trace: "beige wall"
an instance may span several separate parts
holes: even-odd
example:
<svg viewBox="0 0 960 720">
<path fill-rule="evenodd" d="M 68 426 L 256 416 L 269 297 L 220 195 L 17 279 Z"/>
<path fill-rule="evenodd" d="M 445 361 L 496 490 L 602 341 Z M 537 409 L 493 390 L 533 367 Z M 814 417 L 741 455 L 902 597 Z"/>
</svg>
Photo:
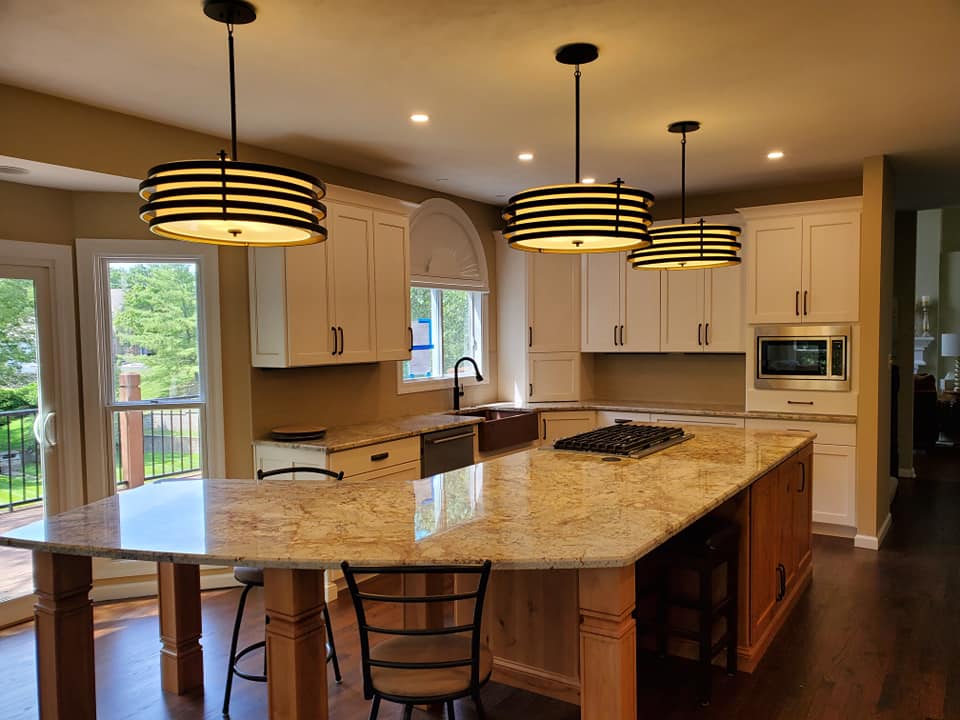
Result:
<svg viewBox="0 0 960 720">
<path fill-rule="evenodd" d="M 889 359 L 892 347 L 893 260 L 894 242 L 894 178 L 886 156 L 873 156 L 864 161 L 860 272 L 860 306 L 861 346 L 859 367 L 860 381 L 857 434 L 857 514 L 858 536 L 876 537 L 889 512 L 889 489 L 890 413 L 891 407 Z"/>
<path fill-rule="evenodd" d="M 742 410 L 745 400 L 745 355 L 649 354 L 595 354 L 594 359 L 594 395 L 595 399 L 659 403 L 714 403 L 734 405 Z"/>
</svg>

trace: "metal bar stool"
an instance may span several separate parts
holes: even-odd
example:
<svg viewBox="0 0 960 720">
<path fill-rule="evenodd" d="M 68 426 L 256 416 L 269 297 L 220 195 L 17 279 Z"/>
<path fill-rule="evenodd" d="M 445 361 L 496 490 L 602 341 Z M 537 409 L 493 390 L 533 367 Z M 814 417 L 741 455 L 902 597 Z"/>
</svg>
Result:
<svg viewBox="0 0 960 720">
<path fill-rule="evenodd" d="M 372 700 L 370 720 L 376 720 L 382 699 L 403 704 L 403 720 L 410 720 L 414 704 L 446 704 L 447 720 L 455 720 L 454 699 L 472 697 L 480 720 L 485 717 L 479 691 L 492 674 L 493 658 L 489 648 L 481 642 L 480 634 L 484 599 L 491 563 L 487 561 L 480 565 L 381 567 L 355 567 L 343 561 L 342 569 L 356 609 L 360 636 L 364 697 Z M 422 604 L 472 603 L 472 622 L 434 628 L 389 627 L 367 621 L 367 606 L 383 603 Z M 449 574 L 455 576 L 477 576 L 476 589 L 465 591 L 455 588 L 452 594 L 407 595 L 369 593 L 359 589 L 355 576 L 370 573 L 389 575 Z M 386 637 L 371 648 L 369 639 L 371 634 Z"/>
<path fill-rule="evenodd" d="M 656 592 L 656 619 L 652 627 L 655 631 L 657 652 L 662 657 L 666 657 L 668 637 L 679 637 L 696 642 L 698 646 L 698 698 L 701 705 L 709 705 L 712 691 L 712 660 L 722 650 L 726 649 L 726 671 L 733 676 L 737 671 L 739 527 L 736 523 L 721 518 L 707 517 L 690 527 L 657 551 L 655 581 L 653 587 L 643 582 L 638 565 L 637 594 Z M 672 580 L 675 571 L 691 571 L 697 574 L 698 586 L 696 597 L 674 592 Z M 697 614 L 697 630 L 671 625 L 669 615 L 671 606 L 693 611 Z M 725 595 L 719 599 L 714 598 L 714 571 L 726 565 Z M 723 633 L 714 642 L 714 627 L 721 617 L 726 621 Z M 638 624 L 638 653 L 641 649 L 640 629 L 642 625 Z"/>
<path fill-rule="evenodd" d="M 234 578 L 244 585 L 239 602 L 232 635 L 222 714 L 228 717 L 233 679 L 234 675 L 250 681 L 259 682 L 266 682 L 266 656 L 264 652 L 264 674 L 252 674 L 241 671 L 237 666 L 240 660 L 250 653 L 265 647 L 266 641 L 259 641 L 239 650 L 237 648 L 244 610 L 248 594 L 255 587 L 264 587 L 263 570 L 259 568 L 238 566 L 234 568 Z M 257 475 L 258 481 L 271 476 L 298 472 L 306 472 L 324 475 L 340 481 L 343 477 L 343 472 L 337 472 L 315 467 L 300 466 L 276 469 L 268 471 L 258 470 Z M 327 661 L 332 662 L 336 683 L 342 682 L 328 607 L 324 604 L 323 615 L 327 640 Z"/>
</svg>

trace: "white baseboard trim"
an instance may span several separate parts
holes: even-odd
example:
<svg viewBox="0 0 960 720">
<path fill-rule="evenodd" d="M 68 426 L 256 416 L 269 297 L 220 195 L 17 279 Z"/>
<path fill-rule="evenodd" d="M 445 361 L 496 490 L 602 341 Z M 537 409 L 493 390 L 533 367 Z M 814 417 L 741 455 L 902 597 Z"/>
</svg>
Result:
<svg viewBox="0 0 960 720">
<path fill-rule="evenodd" d="M 889 479 L 890 486 L 889 487 L 889 503 L 893 504 L 892 503 L 895 499 L 899 484 L 899 478 L 892 476 Z"/>
<path fill-rule="evenodd" d="M 888 513 L 884 522 L 881 527 L 877 536 L 863 535 L 857 534 L 854 539 L 854 547 L 877 551 L 880 547 L 887 534 L 892 523 L 892 516 Z"/>
<path fill-rule="evenodd" d="M 916 479 L 916 473 L 914 467 L 899 467 L 898 470 L 898 475 L 900 478 L 911 479 Z"/>
<path fill-rule="evenodd" d="M 156 596 L 158 591 L 156 575 L 131 578 L 127 581 L 121 582 L 96 582 L 90 593 L 91 600 L 97 602 L 112 601 Z M 240 586 L 233 576 L 233 567 L 221 571 L 207 572 L 201 572 L 200 580 L 201 590 L 205 590 L 236 587 Z"/>
<path fill-rule="evenodd" d="M 856 535 L 856 528 L 844 525 L 814 521 L 812 524 L 812 533 L 820 535 L 853 539 Z"/>
</svg>

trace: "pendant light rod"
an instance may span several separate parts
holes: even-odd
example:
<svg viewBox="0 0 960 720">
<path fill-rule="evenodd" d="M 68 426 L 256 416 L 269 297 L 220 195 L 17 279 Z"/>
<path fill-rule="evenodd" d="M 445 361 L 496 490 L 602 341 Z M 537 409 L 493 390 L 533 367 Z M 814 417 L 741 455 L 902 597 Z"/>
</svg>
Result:
<svg viewBox="0 0 960 720">
<path fill-rule="evenodd" d="M 580 171 L 580 151 L 581 137 L 580 114 L 580 85 L 581 73 L 579 64 L 577 64 L 574 75 L 575 79 L 575 175 L 574 182 L 579 183 L 581 178 Z"/>
<path fill-rule="evenodd" d="M 235 67 L 234 38 L 233 31 L 234 26 L 233 23 L 227 23 L 228 37 L 229 73 L 230 95 L 231 125 L 231 160 L 238 161 L 237 138 L 236 88 Z"/>
<path fill-rule="evenodd" d="M 575 92 L 575 174 L 574 183 L 581 183 L 580 149 L 581 143 L 581 107 L 580 86 L 581 74 L 580 65 L 592 62 L 598 58 L 599 52 L 597 46 L 589 43 L 573 43 L 560 47 L 555 54 L 555 59 L 560 63 L 574 66 Z"/>
<path fill-rule="evenodd" d="M 686 218 L 685 183 L 686 153 L 686 144 L 687 140 L 686 136 L 688 132 L 694 132 L 700 129 L 700 123 L 697 121 L 680 121 L 669 124 L 668 128 L 668 132 L 682 134 L 681 143 L 681 224 L 685 224 Z"/>
</svg>

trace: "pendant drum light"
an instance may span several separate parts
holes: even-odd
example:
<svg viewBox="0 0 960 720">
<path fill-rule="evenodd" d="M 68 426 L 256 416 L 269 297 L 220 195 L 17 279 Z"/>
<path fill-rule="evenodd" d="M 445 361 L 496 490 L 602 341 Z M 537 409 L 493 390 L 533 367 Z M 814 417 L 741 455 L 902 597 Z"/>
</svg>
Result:
<svg viewBox="0 0 960 720">
<path fill-rule="evenodd" d="M 648 192 L 624 185 L 622 179 L 608 184 L 586 184 L 581 182 L 580 167 L 580 65 L 590 63 L 598 57 L 598 48 L 592 44 L 576 43 L 563 46 L 555 53 L 558 63 L 574 65 L 576 122 L 575 131 L 576 155 L 574 183 L 533 188 L 514 195 L 501 215 L 506 224 L 503 233 L 511 247 L 525 251 L 555 253 L 588 253 L 617 252 L 644 247 L 650 243 L 648 229 L 652 222 L 651 210 L 655 197 Z"/>
<path fill-rule="evenodd" d="M 686 134 L 700 129 L 700 123 L 696 121 L 681 121 L 670 124 L 668 132 L 681 134 L 681 170 L 682 176 L 681 199 L 681 224 L 651 228 L 649 232 L 652 242 L 649 246 L 629 253 L 628 260 L 635 269 L 674 270 L 711 268 L 739 264 L 741 259 L 738 253 L 742 245 L 738 240 L 742 229 L 736 226 L 705 223 L 703 219 L 696 223 L 686 223 L 685 180 Z"/>
<path fill-rule="evenodd" d="M 326 209 L 321 200 L 325 194 L 325 184 L 309 174 L 277 166 L 237 161 L 236 91 L 233 30 L 234 25 L 247 24 L 257 19 L 255 7 L 245 0 L 206 0 L 203 10 L 208 17 L 227 25 L 228 37 L 231 125 L 231 153 L 221 150 L 217 159 L 178 161 L 155 166 L 149 170 L 147 179 L 140 183 L 140 196 L 148 202 L 140 208 L 140 216 L 154 233 L 164 237 L 192 242 L 259 247 L 301 245 L 326 240 L 326 229 L 319 223 L 326 217 Z"/>
</svg>

